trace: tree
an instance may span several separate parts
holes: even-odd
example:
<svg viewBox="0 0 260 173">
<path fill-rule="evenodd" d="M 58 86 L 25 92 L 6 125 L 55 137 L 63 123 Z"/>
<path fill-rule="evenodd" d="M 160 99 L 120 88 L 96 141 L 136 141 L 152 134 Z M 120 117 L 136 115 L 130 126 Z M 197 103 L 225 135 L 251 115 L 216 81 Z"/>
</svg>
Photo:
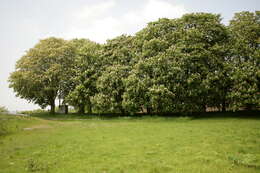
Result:
<svg viewBox="0 0 260 173">
<path fill-rule="evenodd" d="M 123 97 L 124 91 L 125 93 L 125 86 L 123 81 L 128 75 L 130 70 L 129 66 L 117 65 L 110 66 L 106 68 L 106 69 L 98 79 L 97 84 L 98 93 L 96 96 L 96 102 L 98 109 L 102 111 L 103 112 L 109 112 L 116 113 L 120 112 L 121 113 L 125 113 L 125 110 L 122 105 Z"/>
<path fill-rule="evenodd" d="M 260 93 L 259 95 L 260 87 L 260 68 L 259 70 L 260 62 L 260 14 L 259 10 L 254 13 L 245 11 L 245 12 L 236 13 L 230 23 L 229 27 L 231 31 L 233 40 L 232 45 L 232 57 L 233 69 L 231 77 L 234 83 L 232 90 L 229 96 L 233 106 L 232 105 L 233 110 L 237 110 L 244 106 L 247 109 L 251 109 L 255 107 L 260 106 Z"/>
<path fill-rule="evenodd" d="M 92 111 L 117 113 L 136 112 L 158 113 L 177 112 L 202 112 L 210 108 L 216 108 L 223 111 L 229 109 L 238 110 L 242 108 L 251 109 L 260 107 L 260 96 L 259 92 L 260 84 L 260 46 L 260 11 L 255 13 L 247 12 L 236 13 L 229 26 L 222 25 L 220 15 L 207 13 L 195 13 L 187 14 L 177 19 L 171 19 L 163 18 L 149 24 L 134 36 L 122 35 L 110 40 L 106 44 L 100 45 L 87 39 L 75 39 L 68 41 L 62 39 L 52 38 L 43 40 L 30 50 L 17 62 L 16 71 L 12 73 L 9 80 L 11 86 L 20 98 L 24 98 L 43 107 L 50 105 L 52 114 L 54 113 L 55 101 L 56 97 L 77 108 L 80 113 L 84 113 L 86 108 L 90 114 Z"/>
<path fill-rule="evenodd" d="M 132 108 L 145 107 L 148 113 L 153 111 L 158 112 L 184 112 L 205 111 L 206 107 L 216 103 L 214 101 L 208 102 L 216 99 L 221 100 L 220 96 L 215 94 L 221 89 L 221 82 L 218 86 L 213 85 L 212 76 L 222 73 L 225 56 L 228 50 L 224 48 L 228 39 L 228 33 L 226 27 L 220 23 L 220 16 L 207 13 L 196 13 L 194 14 L 188 14 L 179 19 L 162 19 L 151 23 L 136 35 L 137 54 L 139 55 L 139 61 L 134 67 L 127 83 L 127 93 L 125 94 L 126 106 L 128 102 Z"/>
<path fill-rule="evenodd" d="M 10 84 L 9 87 L 13 88 L 16 93 L 16 95 L 29 101 L 39 105 L 43 108 L 50 105 L 51 109 L 50 112 L 55 114 L 55 101 L 59 93 L 63 93 L 63 87 L 66 83 L 67 77 L 70 70 L 73 66 L 74 62 L 74 51 L 72 47 L 68 43 L 68 42 L 62 39 L 52 37 L 42 40 L 27 52 L 22 58 L 18 60 L 16 65 L 16 69 L 10 76 L 9 80 Z"/>
<path fill-rule="evenodd" d="M 65 100 L 72 105 L 77 107 L 79 113 L 85 113 L 85 107 L 89 108 L 88 109 L 88 113 L 92 113 L 92 98 L 97 92 L 96 86 L 96 82 L 100 68 L 101 62 L 100 63 L 99 53 L 101 46 L 96 43 L 86 39 L 75 39 L 70 41 L 70 44 L 74 47 L 75 51 L 75 64 L 72 75 L 69 80 L 71 80 L 70 91 Z"/>
<path fill-rule="evenodd" d="M 122 104 L 123 100 L 123 96 L 125 89 L 124 79 L 128 77 L 130 71 L 135 61 L 134 59 L 133 38 L 134 37 L 123 35 L 109 41 L 103 46 L 102 53 L 102 66 L 101 73 L 97 81 L 98 94 L 96 94 L 95 99 L 96 106 L 99 111 L 120 112 L 124 114 L 125 110 Z"/>
<path fill-rule="evenodd" d="M 174 102 L 173 101 L 175 97 L 172 86 L 175 73 L 175 69 L 171 65 L 171 60 L 164 55 L 160 55 L 147 59 L 143 61 L 139 61 L 134 67 L 129 76 L 125 81 L 126 85 L 126 91 L 124 95 L 124 106 L 131 112 L 140 112 L 138 111 L 146 112 L 149 114 L 154 112 L 158 113 L 169 112 L 175 111 L 172 106 Z"/>
<path fill-rule="evenodd" d="M 173 56 L 173 66 L 177 69 L 181 69 L 175 79 L 177 81 L 176 86 L 179 86 L 178 91 L 176 94 L 179 99 L 178 105 L 182 105 L 182 109 L 185 113 L 190 111 L 195 112 L 206 111 L 206 108 L 215 104 L 215 100 L 221 100 L 220 95 L 216 95 L 216 92 L 220 91 L 223 84 L 221 81 L 218 85 L 213 85 L 212 77 L 221 74 L 223 69 L 223 62 L 225 62 L 225 55 L 227 50 L 224 48 L 228 39 L 228 33 L 226 27 L 221 22 L 220 15 L 216 15 L 208 13 L 194 13 L 190 14 L 187 14 L 180 18 L 180 26 L 178 34 L 180 34 L 178 42 L 170 47 L 168 50 L 167 56 Z"/>
<path fill-rule="evenodd" d="M 171 81 L 171 63 L 170 59 L 165 58 L 165 54 L 167 49 L 178 40 L 178 36 L 176 33 L 178 26 L 178 21 L 164 18 L 157 21 L 149 23 L 147 27 L 137 33 L 134 39 L 135 50 L 138 61 L 134 66 L 129 76 L 125 81 L 126 85 L 126 91 L 124 95 L 124 106 L 132 112 L 139 111 L 150 113 L 154 111 L 158 112 L 163 112 L 173 110 L 169 108 L 172 103 L 172 98 L 173 94 L 170 89 Z"/>
</svg>

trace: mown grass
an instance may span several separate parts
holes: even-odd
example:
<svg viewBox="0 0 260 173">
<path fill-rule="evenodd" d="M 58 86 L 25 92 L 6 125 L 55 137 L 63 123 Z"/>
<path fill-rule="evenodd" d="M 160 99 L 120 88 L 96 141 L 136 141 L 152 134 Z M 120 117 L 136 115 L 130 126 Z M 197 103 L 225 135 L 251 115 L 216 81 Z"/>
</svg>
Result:
<svg viewBox="0 0 260 173">
<path fill-rule="evenodd" d="M 181 173 L 253 173 L 260 172 L 260 119 L 251 117 L 251 118 L 222 117 L 200 118 L 182 117 L 174 118 L 152 117 L 137 117 L 133 118 L 125 117 L 114 118 L 94 117 L 89 117 L 77 115 L 55 115 L 54 117 L 42 114 L 37 115 L 37 117 L 21 117 L 6 115 L 0 115 L 0 121 L 4 122 L 9 128 L 8 132 L 0 137 L 0 173 L 48 172 L 51 173 L 116 173 L 162 173 L 166 172 Z"/>
</svg>

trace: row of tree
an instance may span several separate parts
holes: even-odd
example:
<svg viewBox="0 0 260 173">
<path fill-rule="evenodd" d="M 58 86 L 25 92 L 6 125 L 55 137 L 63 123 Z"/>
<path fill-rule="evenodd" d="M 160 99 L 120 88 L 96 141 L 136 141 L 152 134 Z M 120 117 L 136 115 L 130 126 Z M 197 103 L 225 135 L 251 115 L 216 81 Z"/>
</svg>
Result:
<svg viewBox="0 0 260 173">
<path fill-rule="evenodd" d="M 259 108 L 260 100 L 260 71 L 259 67 L 260 57 L 260 11 L 253 12 L 244 12 L 236 13 L 228 26 L 222 24 L 220 15 L 205 13 L 197 13 L 187 14 L 177 19 L 171 19 L 163 18 L 149 24 L 133 36 L 123 35 L 108 41 L 104 44 L 99 44 L 86 39 L 65 40 L 53 37 L 42 40 L 34 47 L 27 51 L 25 55 L 17 62 L 16 69 L 9 78 L 10 85 L 19 97 L 26 99 L 43 107 L 50 105 L 52 114 L 55 110 L 55 101 L 58 97 L 66 104 L 76 107 L 80 113 L 88 112 L 125 113 L 145 112 L 150 113 L 185 112 L 198 112 L 205 111 L 210 108 L 217 108 L 223 111 L 227 109 L 235 110 Z"/>
</svg>

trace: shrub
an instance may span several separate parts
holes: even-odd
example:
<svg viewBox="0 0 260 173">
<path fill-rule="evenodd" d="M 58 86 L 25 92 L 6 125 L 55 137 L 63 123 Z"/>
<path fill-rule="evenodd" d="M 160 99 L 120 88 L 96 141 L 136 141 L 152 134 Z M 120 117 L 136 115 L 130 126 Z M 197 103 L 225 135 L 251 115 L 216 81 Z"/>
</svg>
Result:
<svg viewBox="0 0 260 173">
<path fill-rule="evenodd" d="M 49 111 L 42 109 L 34 109 L 36 110 L 31 110 L 21 111 L 18 113 L 25 114 L 35 114 L 42 113 L 46 113 Z"/>
<path fill-rule="evenodd" d="M 0 106 L 0 113 L 8 112 L 8 109 L 6 107 L 2 106 Z"/>
</svg>

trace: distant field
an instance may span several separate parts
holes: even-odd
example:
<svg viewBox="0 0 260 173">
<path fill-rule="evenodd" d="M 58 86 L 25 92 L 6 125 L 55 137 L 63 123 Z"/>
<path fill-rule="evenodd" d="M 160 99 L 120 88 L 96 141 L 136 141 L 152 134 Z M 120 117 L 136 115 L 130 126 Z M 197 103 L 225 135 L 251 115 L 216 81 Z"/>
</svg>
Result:
<svg viewBox="0 0 260 173">
<path fill-rule="evenodd" d="M 153 117 L 131 118 L 126 117 L 109 119 L 77 117 L 58 115 L 53 118 L 41 116 L 37 117 L 22 117 L 7 115 L 0 115 L 0 125 L 3 126 L 0 138 L 0 173 L 23 173 L 27 172 L 50 173 L 167 173 L 260 173 L 260 119 L 256 118 L 215 117 L 209 118 L 193 118 L 185 117 L 173 118 Z"/>
</svg>

